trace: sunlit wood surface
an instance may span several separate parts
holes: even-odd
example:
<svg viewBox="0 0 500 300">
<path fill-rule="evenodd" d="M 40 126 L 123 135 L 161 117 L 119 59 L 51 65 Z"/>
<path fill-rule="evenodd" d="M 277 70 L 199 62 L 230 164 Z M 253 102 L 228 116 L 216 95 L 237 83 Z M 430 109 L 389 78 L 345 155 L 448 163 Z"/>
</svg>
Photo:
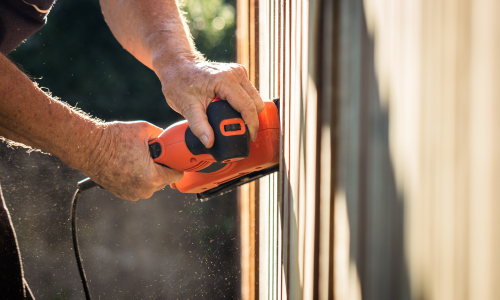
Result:
<svg viewBox="0 0 500 300">
<path fill-rule="evenodd" d="M 253 182 L 238 188 L 238 208 L 240 216 L 240 225 L 241 267 L 241 300 L 254 300 L 259 299 L 258 293 L 259 293 L 259 247 L 259 205 L 258 182 Z M 257 49 L 258 25 L 258 21 L 255 16 L 258 11 L 258 3 L 254 0 L 243 0 L 237 2 L 237 28 L 236 32 L 237 48 L 237 62 L 246 68 L 250 79 L 255 86 L 258 86 L 258 57 L 256 54 Z"/>
<path fill-rule="evenodd" d="M 255 20 L 247 22 L 255 31 L 255 65 L 256 83 L 262 96 L 267 99 L 280 96 L 281 136 L 281 160 L 279 176 L 262 179 L 258 186 L 258 243 L 255 297 L 266 299 L 500 299 L 500 260 L 496 254 L 500 249 L 500 218 L 495 217 L 500 208 L 499 160 L 500 96 L 500 19 L 496 15 L 500 8 L 500 2 L 493 0 L 475 1 L 469 0 L 447 1 L 348 0 L 326 1 L 278 0 L 258 2 L 254 9 Z"/>
<path fill-rule="evenodd" d="M 330 29 L 325 33 L 333 36 L 331 17 L 333 12 L 331 4 L 325 18 L 322 14 L 323 4 L 318 2 L 288 1 L 259 1 L 257 6 L 241 0 L 238 7 L 243 19 L 255 13 L 255 21 L 240 26 L 249 26 L 255 30 L 255 49 L 252 45 L 253 37 L 246 43 L 240 39 L 238 46 L 240 53 L 255 51 L 246 61 L 240 61 L 249 66 L 255 60 L 255 69 L 249 68 L 251 80 L 254 69 L 256 75 L 254 81 L 265 101 L 280 97 L 280 113 L 282 130 L 280 175 L 272 175 L 260 180 L 258 194 L 258 246 L 258 280 L 256 287 L 258 299 L 327 299 L 332 295 L 333 269 L 332 195 L 332 150 L 331 125 L 333 121 L 332 90 L 330 85 L 318 95 L 318 78 L 324 75 L 328 80 L 333 81 L 332 52 L 332 42 L 330 37 L 326 44 L 318 34 L 323 22 L 328 19 Z M 326 66 L 320 65 L 323 45 L 328 48 L 325 57 Z M 252 31 L 248 27 L 245 31 L 250 37 Z"/>
</svg>

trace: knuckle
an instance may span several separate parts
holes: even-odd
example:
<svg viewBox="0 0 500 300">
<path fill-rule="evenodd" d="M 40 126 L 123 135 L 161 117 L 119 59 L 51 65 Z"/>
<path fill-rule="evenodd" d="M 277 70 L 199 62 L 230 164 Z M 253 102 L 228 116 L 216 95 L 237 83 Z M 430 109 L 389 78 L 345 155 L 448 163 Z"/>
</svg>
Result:
<svg viewBox="0 0 500 300">
<path fill-rule="evenodd" d="M 200 118 L 195 118 L 191 120 L 188 120 L 188 123 L 190 128 L 197 136 L 203 133 L 204 121 Z"/>
<path fill-rule="evenodd" d="M 223 79 L 222 83 L 227 80 L 236 80 L 237 76 L 236 75 L 236 71 L 235 73 L 234 69 L 230 69 L 222 71 L 222 76 L 221 76 Z"/>
<path fill-rule="evenodd" d="M 206 97 L 205 101 L 209 103 L 215 98 L 215 90 L 218 85 L 219 87 L 222 82 L 218 76 L 213 76 L 208 80 L 204 81 L 201 85 L 200 90 Z"/>
<path fill-rule="evenodd" d="M 180 181 L 183 177 L 183 172 L 175 170 L 168 170 L 170 171 L 166 174 L 165 175 L 165 183 L 168 184 L 174 183 Z"/>
<path fill-rule="evenodd" d="M 126 200 L 134 202 L 139 200 L 138 196 L 136 195 L 130 195 L 126 197 L 122 197 Z M 122 198 L 121 196 L 120 198 Z"/>
<path fill-rule="evenodd" d="M 153 195 L 154 191 L 148 190 L 145 190 L 141 191 L 138 195 L 140 199 L 148 199 Z"/>
<path fill-rule="evenodd" d="M 239 63 L 235 68 L 234 70 L 236 74 L 240 77 L 248 78 L 246 77 L 248 77 L 248 73 L 246 69 L 243 65 L 239 65 Z"/>
<path fill-rule="evenodd" d="M 186 113 L 191 113 L 195 112 L 200 109 L 200 102 L 196 101 L 187 101 L 183 107 L 183 111 Z"/>
<path fill-rule="evenodd" d="M 163 185 L 159 185 L 157 188 L 158 192 L 160 190 L 162 190 L 168 185 L 166 184 L 161 184 Z"/>
<path fill-rule="evenodd" d="M 245 101 L 244 105 L 245 105 L 244 109 L 247 113 L 252 114 L 256 113 L 257 111 L 256 105 L 252 98 L 247 98 Z"/>
<path fill-rule="evenodd" d="M 199 105 L 202 103 L 197 102 L 189 101 L 191 102 L 184 104 L 180 112 L 187 120 L 190 124 L 194 122 L 197 122 L 199 118 L 196 118 L 197 112 L 204 109 Z"/>
<path fill-rule="evenodd" d="M 255 104 L 258 112 L 261 112 L 263 109 L 264 111 L 265 105 L 263 101 L 256 101 Z"/>
<path fill-rule="evenodd" d="M 237 82 L 239 81 L 238 76 L 234 68 L 229 68 L 224 70 L 223 70 L 218 74 L 217 79 L 217 83 L 221 86 L 228 83 Z"/>
<path fill-rule="evenodd" d="M 176 177 L 175 175 L 175 180 L 172 182 L 177 182 L 182 180 L 184 173 L 182 172 L 177 172 Z"/>
<path fill-rule="evenodd" d="M 165 182 L 161 176 L 156 176 L 159 178 L 156 178 L 156 179 L 152 181 L 152 183 L 150 187 L 152 188 L 163 185 L 164 183 L 165 185 Z"/>
</svg>

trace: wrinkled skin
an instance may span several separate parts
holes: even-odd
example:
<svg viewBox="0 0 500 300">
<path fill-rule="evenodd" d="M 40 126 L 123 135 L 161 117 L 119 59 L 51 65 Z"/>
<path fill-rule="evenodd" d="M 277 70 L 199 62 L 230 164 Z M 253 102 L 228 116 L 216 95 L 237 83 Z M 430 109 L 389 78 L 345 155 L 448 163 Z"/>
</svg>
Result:
<svg viewBox="0 0 500 300">
<path fill-rule="evenodd" d="M 161 134 L 162 129 L 145 122 L 126 122 L 101 123 L 70 107 L 42 90 L 4 56 L 0 54 L 0 136 L 51 153 L 73 168 L 80 170 L 97 183 L 121 198 L 129 200 L 147 199 L 156 191 L 182 178 L 182 172 L 174 171 L 154 163 L 150 156 L 147 142 Z M 261 97 L 249 81 L 247 72 L 241 65 L 206 62 L 196 50 L 175 0 L 100 0 L 102 10 L 109 27 L 122 46 L 141 62 L 155 72 L 162 84 L 162 89 L 168 104 L 186 118 L 193 133 L 209 148 L 213 145 L 214 135 L 206 116 L 207 105 L 217 96 L 228 101 L 233 108 L 240 112 L 249 129 L 252 140 L 256 140 L 258 128 L 258 114 L 264 107 Z"/>
<path fill-rule="evenodd" d="M 243 118 L 249 129 L 252 141 L 256 141 L 259 124 L 258 115 L 264 108 L 264 104 L 259 94 L 248 78 L 247 72 L 243 66 L 236 64 L 216 63 L 192 60 L 183 60 L 175 68 L 169 67 L 164 69 L 158 75 L 161 80 L 163 92 L 168 104 L 176 111 L 186 118 L 192 131 L 208 148 L 212 147 L 214 140 L 214 133 L 208 122 L 206 111 L 207 107 L 216 96 L 229 102 L 234 109 L 241 113 Z"/>
<path fill-rule="evenodd" d="M 206 111 L 207 107 L 216 96 L 227 100 L 237 111 L 241 112 L 243 118 L 248 125 L 252 140 L 256 139 L 259 125 L 258 120 L 258 114 L 264 109 L 264 104 L 260 96 L 249 80 L 246 71 L 241 65 L 216 63 L 192 60 L 185 60 L 175 64 L 171 64 L 157 73 L 162 80 L 163 92 L 168 104 L 187 119 L 192 132 L 209 148 L 214 144 L 214 133 L 208 122 Z M 84 165 L 80 169 L 97 183 L 121 198 L 134 201 L 140 199 L 150 198 L 155 191 L 162 189 L 167 185 L 181 180 L 184 173 L 169 169 L 154 163 L 149 154 L 148 141 L 162 134 L 162 129 L 146 122 L 115 122 L 103 124 L 101 135 L 90 148 L 94 149 L 90 154 Z"/>
<path fill-rule="evenodd" d="M 154 192 L 164 188 L 168 184 L 182 180 L 183 172 L 170 169 L 154 163 L 149 154 L 148 141 L 153 139 L 162 133 L 162 129 L 147 122 L 113 122 L 104 124 L 102 131 L 102 135 L 90 157 L 82 168 L 84 173 L 100 185 L 119 197 L 124 199 L 133 201 L 150 198 Z"/>
<path fill-rule="evenodd" d="M 175 0 L 100 0 L 102 12 L 111 31 L 120 44 L 137 59 L 156 73 L 162 85 L 162 90 L 168 104 L 176 111 L 186 118 L 191 129 L 206 147 L 212 147 L 214 140 L 214 133 L 207 120 L 206 110 L 211 101 L 217 96 L 228 101 L 233 108 L 240 112 L 249 129 L 251 139 L 256 140 L 258 128 L 258 115 L 264 107 L 261 97 L 248 78 L 247 71 L 240 65 L 209 62 L 204 61 L 202 55 L 196 51 L 187 26 Z M 140 170 L 140 165 L 131 164 L 118 153 L 113 157 L 105 157 L 109 154 L 104 153 L 104 158 L 90 160 L 93 161 L 109 161 L 109 163 L 95 163 L 94 171 L 89 173 L 91 178 L 103 182 L 103 186 L 114 192 L 117 196 L 128 199 L 144 198 L 152 193 L 157 187 L 170 183 L 173 178 L 163 176 L 163 182 L 158 178 L 149 186 L 139 184 L 147 174 L 155 174 L 150 165 L 146 165 L 146 170 Z M 119 171 L 136 179 L 116 178 L 114 174 L 104 175 L 112 170 L 106 165 L 120 165 L 127 161 Z M 128 139 L 128 133 L 122 133 L 122 143 L 133 143 L 133 138 Z M 144 148 L 144 154 L 152 161 Z M 128 192 L 120 193 L 120 188 Z M 134 189 L 142 190 L 136 193 Z M 101 174 L 95 170 L 100 170 Z"/>
</svg>

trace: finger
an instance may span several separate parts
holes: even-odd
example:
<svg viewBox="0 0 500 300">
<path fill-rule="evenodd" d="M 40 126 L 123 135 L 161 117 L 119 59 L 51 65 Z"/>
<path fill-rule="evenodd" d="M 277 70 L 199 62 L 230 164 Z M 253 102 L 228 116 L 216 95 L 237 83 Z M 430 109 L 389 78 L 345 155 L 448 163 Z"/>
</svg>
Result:
<svg viewBox="0 0 500 300">
<path fill-rule="evenodd" d="M 227 100 L 234 109 L 241 113 L 243 119 L 249 128 L 250 134 L 252 141 L 256 141 L 259 126 L 258 115 L 256 106 L 254 101 L 242 87 L 242 86 L 238 84 L 234 84 L 228 87 L 229 92 L 225 95 L 221 95 Z"/>
<path fill-rule="evenodd" d="M 264 108 L 265 106 L 263 100 L 257 90 L 249 80 L 245 78 L 246 79 L 242 80 L 241 84 L 243 88 L 253 100 L 255 104 L 257 111 L 258 114 L 260 114 Z"/>
<path fill-rule="evenodd" d="M 119 191 L 115 191 L 111 190 L 112 193 L 119 198 L 122 199 L 134 202 L 139 200 L 139 196 L 136 195 L 130 191 L 124 192 L 126 193 Z"/>
<path fill-rule="evenodd" d="M 162 178 L 161 183 L 157 184 L 157 188 L 161 189 L 167 185 L 171 184 L 172 183 L 178 182 L 182 179 L 184 174 L 183 172 L 167 168 L 163 166 L 156 164 L 155 163 L 155 168 L 157 173 L 160 178 Z"/>
<path fill-rule="evenodd" d="M 181 112 L 188 122 L 190 128 L 194 135 L 199 138 L 202 143 L 208 148 L 212 148 L 214 141 L 214 134 L 212 129 L 208 121 L 206 113 L 206 108 L 198 101 L 193 101 L 191 105 Z"/>
<path fill-rule="evenodd" d="M 264 108 L 264 103 L 260 95 L 249 79 L 248 74 L 248 72 L 245 67 L 241 65 L 237 65 L 237 66 L 233 68 L 234 73 L 237 77 L 239 82 L 243 88 L 252 99 L 253 99 L 257 109 L 257 113 L 260 114 L 260 113 Z"/>
<path fill-rule="evenodd" d="M 160 185 L 156 187 L 156 191 L 162 190 L 169 184 L 162 184 L 164 185 Z"/>
</svg>

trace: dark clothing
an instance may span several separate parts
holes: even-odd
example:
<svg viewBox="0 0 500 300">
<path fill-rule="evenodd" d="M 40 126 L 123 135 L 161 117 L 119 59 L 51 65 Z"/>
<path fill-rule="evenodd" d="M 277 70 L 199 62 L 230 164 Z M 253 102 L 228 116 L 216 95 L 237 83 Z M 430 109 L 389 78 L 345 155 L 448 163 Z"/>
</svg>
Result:
<svg viewBox="0 0 500 300">
<path fill-rule="evenodd" d="M 45 25 L 47 16 L 55 0 L 0 0 L 0 52 L 4 54 L 8 54 L 18 46 L 26 39 L 40 29 Z M 24 278 L 20 253 L 18 246 L 15 231 L 0 188 L 0 299 L 13 300 L 32 300 L 34 298 Z"/>
<path fill-rule="evenodd" d="M 0 299 L 12 300 L 23 299 L 29 300 L 34 298 L 26 282 L 23 277 L 23 273 L 20 253 L 18 248 L 16 236 L 10 216 L 2 194 L 1 185 L 0 188 Z"/>
<path fill-rule="evenodd" d="M 4 54 L 8 54 L 18 46 L 26 39 L 44 26 L 46 22 L 46 17 L 50 10 L 55 0 L 0 0 L 0 52 Z"/>
</svg>

